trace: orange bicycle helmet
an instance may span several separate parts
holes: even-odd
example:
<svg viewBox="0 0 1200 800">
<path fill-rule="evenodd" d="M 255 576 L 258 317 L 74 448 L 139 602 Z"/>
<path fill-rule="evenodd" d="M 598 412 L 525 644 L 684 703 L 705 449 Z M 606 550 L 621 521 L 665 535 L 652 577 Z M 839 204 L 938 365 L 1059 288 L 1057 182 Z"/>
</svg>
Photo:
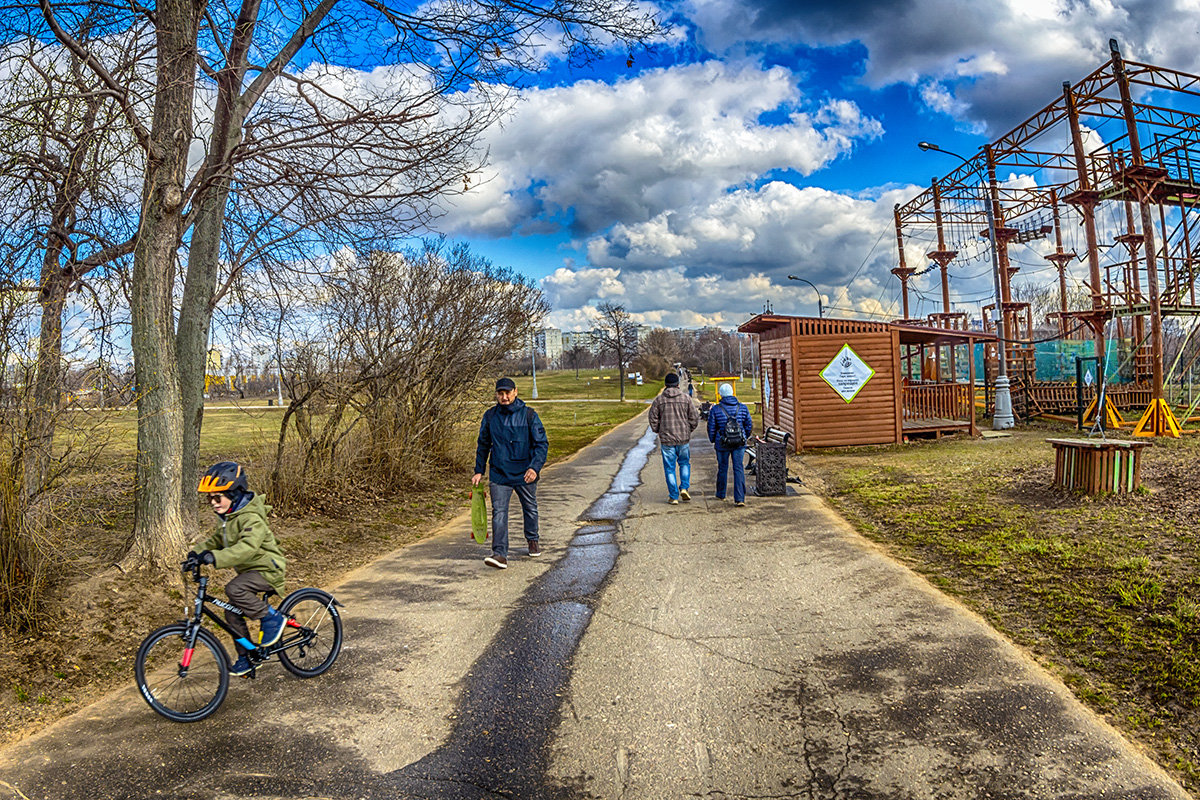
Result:
<svg viewBox="0 0 1200 800">
<path fill-rule="evenodd" d="M 244 470 L 235 462 L 228 461 L 218 463 L 209 468 L 201 479 L 198 488 L 199 493 L 223 493 L 238 494 L 248 491 L 248 486 Z"/>
</svg>

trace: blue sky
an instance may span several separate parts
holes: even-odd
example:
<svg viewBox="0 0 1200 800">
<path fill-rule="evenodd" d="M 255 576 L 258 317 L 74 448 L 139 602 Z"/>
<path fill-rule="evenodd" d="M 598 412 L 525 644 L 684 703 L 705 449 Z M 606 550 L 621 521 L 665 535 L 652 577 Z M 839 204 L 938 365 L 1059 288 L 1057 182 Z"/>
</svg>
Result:
<svg viewBox="0 0 1200 800">
<path fill-rule="evenodd" d="M 790 272 L 812 280 L 838 316 L 899 317 L 898 285 L 889 271 L 897 262 L 891 210 L 956 165 L 952 158 L 916 149 L 922 138 L 968 156 L 1057 96 L 1063 80 L 1076 81 L 1108 59 L 1108 39 L 1118 39 L 1127 58 L 1197 71 L 1200 4 L 1194 0 L 996 0 L 987 4 L 962 0 L 849 1 L 836 3 L 685 0 L 656 4 L 673 28 L 670 39 L 636 55 L 629 69 L 623 53 L 588 70 L 566 71 L 553 65 L 532 80 L 508 121 L 487 140 L 492 160 L 478 183 L 439 223 L 441 232 L 468 239 L 481 254 L 526 274 L 543 288 L 554 309 L 548 322 L 568 330 L 590 327 L 591 309 L 600 301 L 621 303 L 642 322 L 669 327 L 736 326 L 770 302 L 778 313 L 816 314 L 813 290 L 785 278 Z M 955 302 L 972 311 L 987 288 L 987 275 L 955 284 Z M 917 305 L 915 314 L 937 310 Z"/>
</svg>

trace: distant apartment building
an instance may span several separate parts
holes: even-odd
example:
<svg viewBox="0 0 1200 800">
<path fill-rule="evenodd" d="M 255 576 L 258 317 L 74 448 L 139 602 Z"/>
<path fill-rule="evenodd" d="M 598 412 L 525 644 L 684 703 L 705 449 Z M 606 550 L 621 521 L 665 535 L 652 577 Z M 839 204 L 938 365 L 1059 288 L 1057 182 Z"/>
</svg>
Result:
<svg viewBox="0 0 1200 800">
<path fill-rule="evenodd" d="M 545 327 L 535 332 L 535 349 L 545 357 L 549 365 L 553 368 L 560 368 L 565 345 L 566 334 L 559 329 L 551 327 Z"/>
<path fill-rule="evenodd" d="M 568 352 L 578 346 L 583 348 L 591 353 L 595 353 L 595 341 L 591 332 L 585 331 L 565 331 L 561 333 L 561 344 L 564 352 Z"/>
</svg>

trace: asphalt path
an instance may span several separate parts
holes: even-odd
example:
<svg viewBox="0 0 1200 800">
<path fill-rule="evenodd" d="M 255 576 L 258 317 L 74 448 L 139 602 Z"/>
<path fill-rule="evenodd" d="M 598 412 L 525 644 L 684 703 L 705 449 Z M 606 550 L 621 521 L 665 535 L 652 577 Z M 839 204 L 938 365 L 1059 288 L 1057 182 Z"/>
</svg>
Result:
<svg viewBox="0 0 1200 800">
<path fill-rule="evenodd" d="M 714 462 L 707 441 L 693 441 L 693 502 L 668 506 L 661 466 L 641 415 L 542 475 L 542 558 L 527 558 L 518 529 L 508 571 L 483 566 L 488 549 L 471 541 L 467 516 L 351 575 L 332 589 L 344 606 L 347 645 L 329 674 L 301 682 L 274 664 L 253 681 L 236 679 L 223 707 L 209 720 L 182 726 L 153 715 L 131 685 L 23 742 L 0 750 L 0 798 L 492 798 L 1019 798 L 1186 798 L 1176 783 L 985 623 L 879 552 L 807 490 L 776 498 L 750 497 L 744 509 L 712 497 Z"/>
</svg>

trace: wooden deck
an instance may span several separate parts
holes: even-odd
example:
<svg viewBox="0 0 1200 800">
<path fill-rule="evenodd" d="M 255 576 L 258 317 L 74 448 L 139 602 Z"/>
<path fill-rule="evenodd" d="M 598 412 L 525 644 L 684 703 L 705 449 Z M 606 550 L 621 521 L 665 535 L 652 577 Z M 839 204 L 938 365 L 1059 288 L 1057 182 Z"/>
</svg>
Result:
<svg viewBox="0 0 1200 800">
<path fill-rule="evenodd" d="M 925 434 L 937 436 L 946 435 L 961 432 L 970 432 L 971 426 L 970 421 L 944 418 L 928 417 L 924 418 L 909 418 L 902 420 L 903 435 L 918 435 Z"/>
</svg>

